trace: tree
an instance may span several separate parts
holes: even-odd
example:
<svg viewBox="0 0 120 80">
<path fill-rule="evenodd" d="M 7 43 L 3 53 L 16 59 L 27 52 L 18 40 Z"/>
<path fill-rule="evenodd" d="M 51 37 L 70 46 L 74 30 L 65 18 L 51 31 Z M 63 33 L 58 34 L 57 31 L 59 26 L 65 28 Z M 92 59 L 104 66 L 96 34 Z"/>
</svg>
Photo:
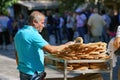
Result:
<svg viewBox="0 0 120 80">
<path fill-rule="evenodd" d="M 64 12 L 66 10 L 75 10 L 80 4 L 86 2 L 83 0 L 60 0 L 60 9 L 59 7 L 60 11 L 60 12 Z"/>
<path fill-rule="evenodd" d="M 6 14 L 7 12 L 7 8 L 11 6 L 18 1 L 16 0 L 0 0 L 0 14 L 1 12 Z"/>
<path fill-rule="evenodd" d="M 60 2 L 60 8 L 59 6 L 60 12 L 63 12 L 67 10 L 67 11 L 71 10 L 69 11 L 74 10 L 80 6 L 84 3 L 89 3 L 87 7 L 87 9 L 94 8 L 95 8 L 95 7 L 99 9 L 103 8 L 103 4 L 104 0 L 59 0 Z"/>
</svg>

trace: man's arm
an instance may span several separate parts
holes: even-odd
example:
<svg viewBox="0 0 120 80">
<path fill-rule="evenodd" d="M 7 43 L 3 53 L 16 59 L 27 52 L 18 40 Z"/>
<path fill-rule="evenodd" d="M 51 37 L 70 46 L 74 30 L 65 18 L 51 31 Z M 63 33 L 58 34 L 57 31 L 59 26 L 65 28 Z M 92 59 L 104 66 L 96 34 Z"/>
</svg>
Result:
<svg viewBox="0 0 120 80">
<path fill-rule="evenodd" d="M 68 43 L 57 46 L 54 46 L 49 44 L 43 47 L 43 50 L 50 53 L 54 53 L 53 54 L 58 52 L 59 51 L 63 50 L 65 48 L 74 43 L 75 42 L 68 42 Z"/>
</svg>

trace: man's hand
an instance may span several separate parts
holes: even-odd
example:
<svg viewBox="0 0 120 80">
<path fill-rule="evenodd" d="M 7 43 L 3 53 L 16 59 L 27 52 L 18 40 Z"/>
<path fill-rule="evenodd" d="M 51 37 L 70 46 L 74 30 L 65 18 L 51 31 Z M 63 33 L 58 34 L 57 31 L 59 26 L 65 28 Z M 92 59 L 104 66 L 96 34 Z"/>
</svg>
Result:
<svg viewBox="0 0 120 80">
<path fill-rule="evenodd" d="M 64 44 L 68 46 L 74 44 L 76 42 L 70 41 Z"/>
<path fill-rule="evenodd" d="M 113 44 L 116 49 L 120 47 L 120 37 L 116 37 L 114 40 Z"/>
</svg>

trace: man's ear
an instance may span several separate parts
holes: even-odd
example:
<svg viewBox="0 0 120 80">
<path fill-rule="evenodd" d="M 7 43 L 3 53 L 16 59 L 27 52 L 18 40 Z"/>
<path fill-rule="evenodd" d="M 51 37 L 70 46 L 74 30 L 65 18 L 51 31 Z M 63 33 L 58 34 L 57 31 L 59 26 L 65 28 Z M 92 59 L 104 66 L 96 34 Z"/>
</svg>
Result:
<svg viewBox="0 0 120 80">
<path fill-rule="evenodd" d="M 32 21 L 34 25 L 38 24 L 38 23 L 35 19 Z"/>
</svg>

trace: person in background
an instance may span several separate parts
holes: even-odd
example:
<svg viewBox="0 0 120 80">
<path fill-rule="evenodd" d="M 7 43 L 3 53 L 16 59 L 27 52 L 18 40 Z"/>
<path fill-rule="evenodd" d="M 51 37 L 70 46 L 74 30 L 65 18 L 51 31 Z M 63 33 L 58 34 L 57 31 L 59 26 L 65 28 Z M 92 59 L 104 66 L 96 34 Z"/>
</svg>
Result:
<svg viewBox="0 0 120 80">
<path fill-rule="evenodd" d="M 108 33 L 110 37 L 110 39 L 116 36 L 117 27 L 119 26 L 119 22 L 118 11 L 117 10 L 113 10 L 113 12 L 112 10 L 110 15 L 111 19 L 111 22 L 109 28 Z"/>
<path fill-rule="evenodd" d="M 67 35 L 68 41 L 73 41 L 74 32 L 73 29 L 75 25 L 75 20 L 73 16 L 73 12 L 69 11 L 68 13 L 66 26 L 67 28 Z"/>
<path fill-rule="evenodd" d="M 119 74 L 120 76 L 119 71 L 120 73 L 120 56 L 116 56 L 116 65 L 113 69 L 113 80 L 115 79 L 116 80 L 120 80 Z M 120 48 L 120 24 L 117 29 L 116 36 L 114 37 L 113 44 L 114 49 L 115 47 L 114 51 L 115 51 Z M 117 76 L 116 74 L 117 72 Z M 113 52 L 113 54 L 114 54 L 114 53 Z"/>
<path fill-rule="evenodd" d="M 15 19 L 14 18 L 12 25 L 12 30 L 13 28 L 12 34 L 13 39 L 18 30 L 18 21 Z"/>
<path fill-rule="evenodd" d="M 107 32 L 110 26 L 111 20 L 110 16 L 108 15 L 104 9 L 101 11 L 101 13 L 103 18 L 106 23 L 107 27 L 105 27 L 103 28 L 102 37 L 102 41 L 108 43 L 109 41 L 109 34 Z"/>
<path fill-rule="evenodd" d="M 47 11 L 46 15 L 47 13 L 46 18 L 47 24 L 46 22 L 47 26 L 48 34 L 49 36 L 53 34 L 53 19 L 52 12 L 51 11 Z"/>
<path fill-rule="evenodd" d="M 8 29 L 7 25 L 8 27 L 7 23 L 8 24 L 9 19 L 10 18 L 2 13 L 0 13 L 0 20 L 1 28 L 0 41 L 0 48 L 3 49 L 7 50 L 9 48 L 7 48 L 10 43 L 9 34 Z"/>
<path fill-rule="evenodd" d="M 98 12 L 98 9 L 96 8 L 94 8 L 93 12 L 94 12 L 89 18 L 87 23 L 88 27 L 88 33 L 91 37 L 91 42 L 96 42 L 101 41 L 102 34 L 103 28 L 104 27 L 106 27 L 106 23 L 102 17 Z"/>
<path fill-rule="evenodd" d="M 60 21 L 59 25 L 60 31 L 60 36 L 62 40 L 63 38 L 63 29 L 64 23 L 64 19 L 62 15 L 60 15 Z M 61 39 L 61 43 L 62 45 L 62 41 Z"/>
<path fill-rule="evenodd" d="M 44 39 L 43 38 L 39 32 L 42 32 L 43 28 L 44 28 L 45 18 L 44 14 L 43 14 L 38 11 L 34 11 L 30 14 L 28 22 L 28 25 L 26 25 L 21 29 L 17 32 L 14 38 L 15 47 L 16 51 L 16 60 L 18 65 L 17 69 L 19 70 L 20 76 L 20 80 L 33 80 L 34 76 L 38 76 L 37 79 L 44 71 L 44 52 L 42 51 L 45 51 L 52 54 L 55 53 L 56 53 L 64 48 L 70 46 L 68 45 L 72 44 L 72 42 L 68 42 L 68 43 L 57 46 L 51 45 Z M 36 73 L 40 75 L 38 75 L 34 74 Z M 44 75 L 43 76 L 44 78 Z"/>
<path fill-rule="evenodd" d="M 79 8 L 76 10 L 76 15 L 77 13 L 76 18 L 76 29 L 78 32 L 79 36 L 83 38 L 83 41 L 85 41 L 84 37 L 86 33 L 86 26 L 85 28 L 87 18 L 85 14 L 83 9 Z"/>
<path fill-rule="evenodd" d="M 12 37 L 13 31 L 13 26 L 12 25 L 14 20 L 10 15 L 9 18 L 9 22 L 8 20 L 7 25 L 8 31 L 10 36 L 9 36 L 11 44 L 13 40 L 13 35 Z"/>
<path fill-rule="evenodd" d="M 60 29 L 61 28 L 60 25 L 60 16 L 58 12 L 55 13 L 53 24 L 54 22 L 54 33 L 56 41 L 55 40 L 56 44 L 62 44 L 62 37 Z"/>
<path fill-rule="evenodd" d="M 18 23 L 18 28 L 20 29 L 27 23 L 24 18 L 23 14 L 20 14 L 19 17 L 18 21 L 17 19 Z"/>
</svg>

